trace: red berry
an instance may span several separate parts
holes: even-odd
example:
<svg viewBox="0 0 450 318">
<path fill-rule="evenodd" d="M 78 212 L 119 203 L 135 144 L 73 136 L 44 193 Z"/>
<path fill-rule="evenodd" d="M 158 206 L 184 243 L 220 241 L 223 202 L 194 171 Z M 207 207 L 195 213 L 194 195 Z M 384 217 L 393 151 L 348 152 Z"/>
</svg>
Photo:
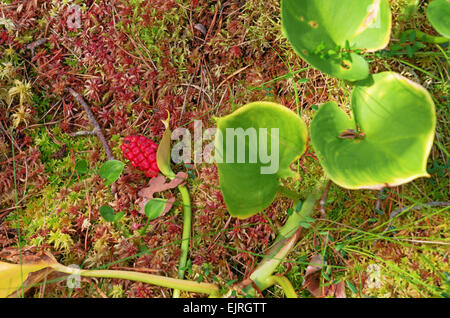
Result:
<svg viewBox="0 0 450 318">
<path fill-rule="evenodd" d="M 154 177 L 158 175 L 159 171 L 156 160 L 156 152 L 158 147 L 156 143 L 149 139 L 143 136 L 139 136 L 133 135 L 134 136 L 125 137 L 124 141 L 121 147 L 124 157 L 130 161 L 132 166 L 144 172 L 147 177 Z"/>
</svg>

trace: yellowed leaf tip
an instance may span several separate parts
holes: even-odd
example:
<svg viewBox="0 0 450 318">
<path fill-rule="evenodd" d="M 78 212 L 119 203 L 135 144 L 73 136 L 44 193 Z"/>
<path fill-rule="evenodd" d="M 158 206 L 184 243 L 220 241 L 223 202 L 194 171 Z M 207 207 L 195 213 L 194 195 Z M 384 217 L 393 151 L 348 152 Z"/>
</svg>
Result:
<svg viewBox="0 0 450 318">
<path fill-rule="evenodd" d="M 166 120 L 161 120 L 167 130 L 169 128 L 170 116 L 170 114 L 168 110 L 167 111 L 168 115 Z"/>
</svg>

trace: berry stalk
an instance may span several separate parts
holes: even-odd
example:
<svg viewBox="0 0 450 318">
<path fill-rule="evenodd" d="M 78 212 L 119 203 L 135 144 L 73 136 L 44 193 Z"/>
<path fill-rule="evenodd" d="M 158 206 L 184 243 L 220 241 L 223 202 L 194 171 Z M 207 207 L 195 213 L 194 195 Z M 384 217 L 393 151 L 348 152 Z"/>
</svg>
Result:
<svg viewBox="0 0 450 318">
<path fill-rule="evenodd" d="M 184 213 L 183 231 L 182 235 L 181 252 L 178 274 L 178 279 L 183 279 L 185 274 L 190 242 L 192 218 L 191 217 L 191 206 L 189 193 L 187 187 L 184 185 L 179 185 L 178 188 L 182 197 Z M 174 291 L 173 298 L 179 298 L 180 290 L 176 289 Z"/>
</svg>

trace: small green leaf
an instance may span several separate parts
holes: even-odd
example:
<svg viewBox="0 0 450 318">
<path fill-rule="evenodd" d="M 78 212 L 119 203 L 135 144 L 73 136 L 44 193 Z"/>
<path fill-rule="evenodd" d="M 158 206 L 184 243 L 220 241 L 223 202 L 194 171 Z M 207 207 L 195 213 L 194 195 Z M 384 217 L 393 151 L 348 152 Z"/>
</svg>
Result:
<svg viewBox="0 0 450 318">
<path fill-rule="evenodd" d="M 79 174 L 86 174 L 88 171 L 88 164 L 86 160 L 78 160 L 75 165 L 75 169 L 78 173 Z"/>
<path fill-rule="evenodd" d="M 408 33 L 407 32 L 403 32 L 400 37 L 399 39 L 400 43 L 404 44 L 405 43 L 406 43 L 408 37 Z"/>
<path fill-rule="evenodd" d="M 298 223 L 300 224 L 299 225 L 304 228 L 307 229 L 311 228 L 311 224 L 307 222 L 302 221 Z"/>
<path fill-rule="evenodd" d="M 146 216 L 151 220 L 152 220 L 162 215 L 163 212 L 167 201 L 168 200 L 164 199 L 154 198 L 156 199 L 152 199 L 147 202 L 144 208 Z"/>
<path fill-rule="evenodd" d="M 123 162 L 116 160 L 109 160 L 103 164 L 100 169 L 99 175 L 103 178 L 106 179 L 105 184 L 105 185 L 109 185 L 116 181 L 120 176 L 122 172 L 125 165 Z"/>
<path fill-rule="evenodd" d="M 346 284 L 349 289 L 354 293 L 357 294 L 358 292 L 358 291 L 354 285 L 349 281 L 346 281 Z"/>
<path fill-rule="evenodd" d="M 120 220 L 125 214 L 125 213 L 121 211 L 117 213 L 114 215 L 114 222 L 116 222 Z"/>
<path fill-rule="evenodd" d="M 407 54 L 410 58 L 413 58 L 414 56 L 415 51 L 411 45 L 407 45 L 409 46 L 406 46 L 406 50 Z"/>
<path fill-rule="evenodd" d="M 230 280 L 225 283 L 226 286 L 229 287 L 237 281 L 234 279 L 232 280 Z"/>
<path fill-rule="evenodd" d="M 340 252 L 338 251 L 340 251 L 344 248 L 344 244 L 340 243 L 338 243 L 338 245 L 337 243 L 335 247 L 336 251 Z"/>
<path fill-rule="evenodd" d="M 304 219 L 304 221 L 309 223 L 313 223 L 317 220 L 309 216 L 306 216 Z"/>
<path fill-rule="evenodd" d="M 301 210 L 303 203 L 302 201 L 299 201 L 296 206 L 295 211 L 297 212 L 301 211 Z"/>
<path fill-rule="evenodd" d="M 104 220 L 108 222 L 113 222 L 115 221 L 115 217 L 114 210 L 113 208 L 107 205 L 104 205 L 100 207 L 99 211 Z"/>
<path fill-rule="evenodd" d="M 416 31 L 414 30 L 413 29 L 411 33 L 410 33 L 408 38 L 409 42 L 414 42 L 416 38 Z"/>
<path fill-rule="evenodd" d="M 323 278 L 327 281 L 331 280 L 330 279 L 329 275 L 325 272 L 323 270 L 322 273 L 321 272 Z"/>
<path fill-rule="evenodd" d="M 108 205 L 104 205 L 100 207 L 99 211 L 104 220 L 108 222 L 116 222 L 120 220 L 124 215 L 126 213 L 122 212 L 114 213 L 114 209 Z"/>
<path fill-rule="evenodd" d="M 347 39 L 345 42 L 345 50 L 348 52 L 351 50 L 350 43 Z"/>
<path fill-rule="evenodd" d="M 393 51 L 397 52 L 402 50 L 403 48 L 403 46 L 399 44 L 394 44 L 390 46 L 390 50 Z"/>
</svg>

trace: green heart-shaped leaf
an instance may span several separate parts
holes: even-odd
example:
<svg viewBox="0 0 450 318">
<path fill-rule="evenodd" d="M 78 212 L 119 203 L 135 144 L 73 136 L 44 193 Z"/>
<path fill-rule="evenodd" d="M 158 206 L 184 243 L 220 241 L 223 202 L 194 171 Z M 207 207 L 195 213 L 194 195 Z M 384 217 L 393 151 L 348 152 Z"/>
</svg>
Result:
<svg viewBox="0 0 450 318">
<path fill-rule="evenodd" d="M 114 222 L 118 221 L 124 216 L 124 212 L 119 212 L 115 214 L 113 208 L 107 205 L 104 205 L 100 207 L 99 212 L 105 221 L 110 222 Z"/>
<path fill-rule="evenodd" d="M 144 208 L 145 213 L 149 220 L 155 219 L 163 214 L 167 200 L 168 199 L 164 199 L 154 198 L 156 199 L 152 199 L 147 202 Z"/>
<path fill-rule="evenodd" d="M 125 165 L 123 162 L 116 160 L 109 160 L 103 164 L 102 165 L 100 169 L 99 174 L 102 178 L 106 179 L 105 184 L 105 185 L 109 185 L 116 181 L 120 176 L 122 172 Z"/>
<path fill-rule="evenodd" d="M 446 37 L 450 38 L 450 0 L 435 0 L 430 2 L 426 10 L 427 16 L 430 22 L 437 32 Z"/>
<path fill-rule="evenodd" d="M 319 156 L 319 160 L 329 177 L 337 184 L 345 188 L 354 189 L 364 188 L 377 189 L 387 186 L 396 186 L 420 177 L 428 176 L 426 169 L 426 163 L 433 143 L 435 124 L 435 115 L 434 104 L 428 92 L 421 86 L 393 72 L 386 72 L 375 75 L 364 83 L 358 83 L 352 94 L 352 101 L 353 119 L 349 118 L 334 102 L 330 102 L 320 107 L 311 124 L 311 138 L 313 146 Z M 354 131 L 353 138 L 350 129 Z"/>
<path fill-rule="evenodd" d="M 88 164 L 86 160 L 80 160 L 76 162 L 75 169 L 79 174 L 86 174 L 88 171 Z"/>
<path fill-rule="evenodd" d="M 114 209 L 111 207 L 107 205 L 104 205 L 99 208 L 99 212 L 105 221 L 110 222 L 114 222 Z"/>
<path fill-rule="evenodd" d="M 389 41 L 391 26 L 391 15 L 388 0 L 282 0 L 281 9 L 283 31 L 296 52 L 305 60 L 320 71 L 345 80 L 354 81 L 367 78 L 369 74 L 369 67 L 363 57 L 353 52 L 355 50 L 375 51 L 384 48 Z"/>
<path fill-rule="evenodd" d="M 299 116 L 282 105 L 268 102 L 254 102 L 246 105 L 226 117 L 216 119 L 218 128 L 215 141 L 216 148 L 215 157 L 219 172 L 219 179 L 225 203 L 231 215 L 241 218 L 247 218 L 263 210 L 271 204 L 275 197 L 279 184 L 279 179 L 296 175 L 289 168 L 290 164 L 304 152 L 307 138 L 307 131 L 306 126 Z M 238 138 L 235 133 L 243 138 Z"/>
<path fill-rule="evenodd" d="M 117 212 L 114 216 L 114 222 L 116 222 L 120 220 L 125 214 L 123 211 L 119 211 L 121 212 Z"/>
</svg>

